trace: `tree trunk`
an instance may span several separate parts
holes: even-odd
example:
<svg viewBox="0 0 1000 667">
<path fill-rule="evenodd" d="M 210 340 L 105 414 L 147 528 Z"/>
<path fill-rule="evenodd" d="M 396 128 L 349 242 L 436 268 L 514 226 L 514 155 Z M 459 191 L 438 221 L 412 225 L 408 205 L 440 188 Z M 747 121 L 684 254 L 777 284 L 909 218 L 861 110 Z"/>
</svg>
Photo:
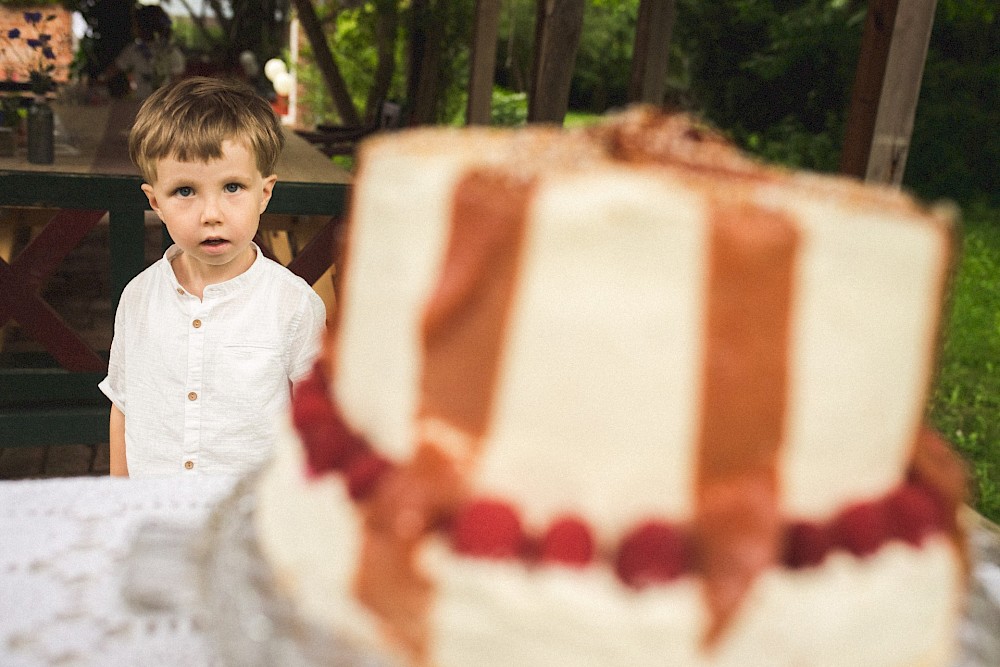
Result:
<svg viewBox="0 0 1000 667">
<path fill-rule="evenodd" d="M 477 0 L 475 6 L 467 110 L 467 124 L 489 124 L 491 116 L 491 101 L 495 74 L 497 39 L 499 28 L 501 0 Z"/>
<path fill-rule="evenodd" d="M 395 0 L 384 0 L 378 4 L 375 31 L 377 54 L 378 60 L 374 76 L 373 85 L 367 100 L 366 116 L 370 122 L 373 120 L 378 121 L 378 117 L 381 112 L 380 105 L 385 102 L 390 88 L 395 66 L 395 50 L 399 20 L 398 5 Z"/>
<path fill-rule="evenodd" d="M 660 106 L 664 99 L 672 30 L 676 17 L 676 0 L 642 0 L 639 9 L 628 93 L 629 102 L 642 102 Z"/>
<path fill-rule="evenodd" d="M 322 26 L 317 16 L 311 0 L 293 0 L 301 24 L 311 45 L 316 63 L 326 83 L 342 123 L 346 125 L 361 125 L 361 119 L 348 90 L 330 51 Z"/>
<path fill-rule="evenodd" d="M 529 96 L 528 121 L 562 124 L 567 111 L 570 86 L 582 30 L 584 7 L 584 0 L 538 0 L 535 36 L 535 51 L 532 81 Z"/>
<path fill-rule="evenodd" d="M 440 60 L 440 25 L 435 19 L 434 7 L 430 0 L 412 0 L 411 6 L 410 57 L 407 88 L 410 107 L 408 122 L 414 125 L 434 123 L 436 119 L 438 88 L 438 67 Z"/>
</svg>

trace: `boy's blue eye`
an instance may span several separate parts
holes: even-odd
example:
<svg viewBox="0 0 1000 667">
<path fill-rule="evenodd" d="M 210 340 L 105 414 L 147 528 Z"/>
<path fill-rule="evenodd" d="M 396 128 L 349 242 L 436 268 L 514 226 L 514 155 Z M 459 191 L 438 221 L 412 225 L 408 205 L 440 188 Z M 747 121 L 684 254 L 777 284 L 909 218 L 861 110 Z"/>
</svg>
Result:
<svg viewBox="0 0 1000 667">
<path fill-rule="evenodd" d="M 231 193 L 235 193 L 239 191 L 242 187 L 239 183 L 228 183 L 224 188 L 226 192 Z"/>
<path fill-rule="evenodd" d="M 182 197 L 190 197 L 193 193 L 193 189 L 188 186 L 182 186 L 176 189 L 176 194 Z"/>
</svg>

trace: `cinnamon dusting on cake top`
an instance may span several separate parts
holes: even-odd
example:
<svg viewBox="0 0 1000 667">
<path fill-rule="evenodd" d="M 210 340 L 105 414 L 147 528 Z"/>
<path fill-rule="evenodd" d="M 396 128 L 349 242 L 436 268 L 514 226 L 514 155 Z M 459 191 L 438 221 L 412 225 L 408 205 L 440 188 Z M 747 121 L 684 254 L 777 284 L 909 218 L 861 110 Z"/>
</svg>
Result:
<svg viewBox="0 0 1000 667">
<path fill-rule="evenodd" d="M 519 129 L 479 127 L 454 128 L 428 127 L 372 137 L 361 144 L 358 161 L 363 170 L 367 152 L 377 150 L 382 157 L 393 154 L 459 162 L 470 168 L 479 165 L 505 171 L 516 177 L 545 177 L 596 170 L 623 169 L 663 174 L 720 197 L 733 188 L 779 187 L 781 192 L 829 198 L 852 207 L 870 207 L 903 215 L 928 216 L 939 222 L 955 218 L 954 211 L 939 206 L 927 208 L 897 188 L 863 183 L 851 177 L 789 169 L 764 162 L 744 152 L 722 133 L 689 113 L 664 113 L 650 106 L 636 106 L 611 115 L 598 124 L 582 128 L 562 129 L 546 125 L 530 125 Z"/>
</svg>

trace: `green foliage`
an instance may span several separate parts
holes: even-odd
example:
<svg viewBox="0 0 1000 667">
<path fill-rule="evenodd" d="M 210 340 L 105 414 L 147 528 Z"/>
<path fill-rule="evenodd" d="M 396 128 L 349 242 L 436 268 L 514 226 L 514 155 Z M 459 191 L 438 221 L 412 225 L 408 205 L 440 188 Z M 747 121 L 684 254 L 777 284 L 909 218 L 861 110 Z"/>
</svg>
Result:
<svg viewBox="0 0 1000 667">
<path fill-rule="evenodd" d="M 535 12 L 535 0 L 508 0 L 504 4 L 499 31 L 495 82 L 501 87 L 515 91 L 526 91 L 529 85 L 533 52 Z"/>
<path fill-rule="evenodd" d="M 795 2 L 772 0 L 735 0 L 723 3 L 706 3 L 695 0 L 678 0 L 678 12 L 673 41 L 675 46 L 670 65 L 668 101 L 677 107 L 697 110 L 715 124 L 728 130 L 740 145 L 765 157 L 791 166 L 833 171 L 839 161 L 839 150 L 864 17 L 848 3 L 837 0 L 806 0 Z"/>
<path fill-rule="evenodd" d="M 829 172 L 835 171 L 838 165 L 839 145 L 835 140 L 840 131 L 841 118 L 835 113 L 831 112 L 828 116 L 827 124 L 824 130 L 819 132 L 810 132 L 796 116 L 790 115 L 770 126 L 758 132 L 745 132 L 740 138 L 744 146 L 750 151 L 769 161 L 795 168 Z"/>
<path fill-rule="evenodd" d="M 938 376 L 929 406 L 931 422 L 966 458 L 973 480 L 973 501 L 980 512 L 995 522 L 1000 522 L 1000 420 L 996 419 L 1000 411 L 1000 211 L 980 209 L 972 214 L 965 225 L 961 257 L 951 293 L 951 314 L 946 324 Z"/>
<path fill-rule="evenodd" d="M 491 96 L 491 125 L 512 127 L 526 124 L 528 106 L 526 93 L 520 92 L 514 92 L 495 86 Z"/>
<path fill-rule="evenodd" d="M 586 5 L 584 25 L 576 60 L 576 72 L 572 82 L 569 103 L 571 108 L 601 111 L 626 104 L 638 11 L 638 1 L 622 2 L 618 0 L 593 0 Z"/>
<path fill-rule="evenodd" d="M 905 176 L 906 184 L 925 198 L 934 199 L 947 197 L 969 205 L 979 202 L 995 207 L 1000 205 L 1000 139 L 997 130 L 1000 125 L 1000 43 L 1000 20 L 985 22 L 974 17 L 948 20 L 943 10 L 939 10 L 930 46 Z"/>
<path fill-rule="evenodd" d="M 316 6 L 318 17 L 327 25 L 328 45 L 357 108 L 366 109 L 379 100 L 369 100 L 377 64 L 376 27 L 379 5 L 378 1 L 345 3 L 331 3 Z M 440 61 L 435 73 L 438 77 L 437 116 L 440 123 L 452 120 L 464 113 L 465 91 L 467 86 L 469 58 L 468 47 L 471 32 L 472 0 L 436 0 L 430 8 L 430 22 L 442 46 Z M 297 73 L 306 91 L 304 103 L 313 110 L 316 123 L 340 123 L 339 117 L 316 65 L 307 64 Z M 411 4 L 401 4 L 399 28 L 395 43 L 395 65 L 387 99 L 401 102 L 406 107 L 409 28 L 412 23 Z M 311 47 L 305 42 L 301 53 L 308 64 L 312 59 Z"/>
<path fill-rule="evenodd" d="M 335 3 L 315 6 L 318 16 L 328 27 L 328 45 L 351 94 L 355 106 L 360 109 L 366 108 L 368 93 L 372 86 L 377 62 L 377 52 L 375 44 L 376 3 L 367 2 L 339 11 Z M 314 117 L 307 120 L 320 124 L 336 124 L 341 122 L 320 71 L 313 63 L 312 49 L 308 41 L 302 41 L 300 54 L 305 64 L 298 69 L 297 75 L 304 92 L 302 98 L 303 105 L 312 111 Z M 402 98 L 406 85 L 397 66 L 391 89 L 390 97 Z M 398 52 L 396 61 L 401 61 L 402 53 Z"/>
</svg>

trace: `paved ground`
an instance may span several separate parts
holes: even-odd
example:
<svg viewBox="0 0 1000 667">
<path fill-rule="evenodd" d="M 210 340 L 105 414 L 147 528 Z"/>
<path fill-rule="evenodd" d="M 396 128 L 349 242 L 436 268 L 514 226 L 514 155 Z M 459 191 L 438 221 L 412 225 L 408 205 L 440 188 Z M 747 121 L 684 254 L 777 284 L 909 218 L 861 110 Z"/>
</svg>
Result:
<svg viewBox="0 0 1000 667">
<path fill-rule="evenodd" d="M 7 480 L 18 479 L 107 475 L 109 471 L 109 449 L 107 443 L 98 445 L 70 445 L 43 447 L 0 447 L 0 479 Z"/>
</svg>

